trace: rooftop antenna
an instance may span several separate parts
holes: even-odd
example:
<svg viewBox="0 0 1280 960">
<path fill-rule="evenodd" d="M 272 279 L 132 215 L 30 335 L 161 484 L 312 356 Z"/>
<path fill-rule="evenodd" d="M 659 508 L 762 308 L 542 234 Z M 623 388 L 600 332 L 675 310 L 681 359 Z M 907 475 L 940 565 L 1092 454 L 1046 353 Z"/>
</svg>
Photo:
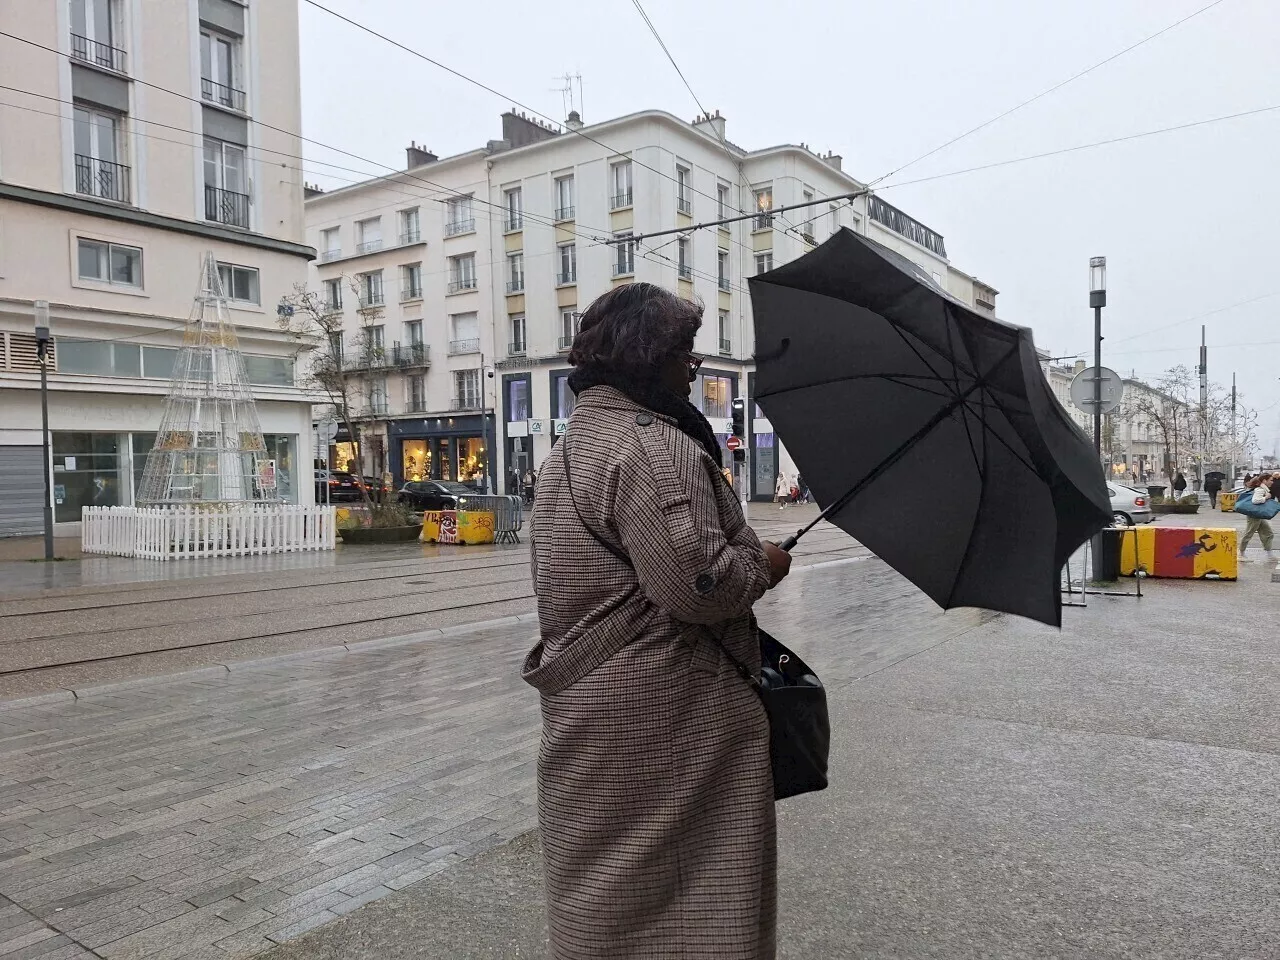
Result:
<svg viewBox="0 0 1280 960">
<path fill-rule="evenodd" d="M 561 94 L 565 117 L 575 110 L 581 115 L 583 111 L 582 77 L 580 73 L 571 74 L 567 73 L 554 79 L 562 82 L 562 86 L 552 89 Z M 576 97 L 575 94 L 575 82 L 576 84 Z"/>
</svg>

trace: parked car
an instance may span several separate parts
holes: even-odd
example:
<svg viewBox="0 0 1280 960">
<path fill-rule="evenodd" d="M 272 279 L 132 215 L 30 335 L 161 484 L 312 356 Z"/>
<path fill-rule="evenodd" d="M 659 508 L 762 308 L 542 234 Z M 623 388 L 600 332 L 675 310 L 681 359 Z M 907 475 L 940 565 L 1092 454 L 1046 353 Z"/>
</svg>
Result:
<svg viewBox="0 0 1280 960">
<path fill-rule="evenodd" d="M 1155 518 L 1150 507 L 1149 495 L 1144 491 L 1123 485 L 1107 483 L 1113 514 L 1113 526 L 1128 526 L 1150 522 Z"/>
<path fill-rule="evenodd" d="M 456 510 L 465 507 L 467 499 L 476 495 L 476 491 L 465 484 L 453 481 L 424 480 L 407 482 L 400 490 L 397 496 L 400 501 L 409 505 L 416 511 Z"/>
<path fill-rule="evenodd" d="M 316 502 L 321 503 L 357 502 L 363 499 L 361 478 L 347 472 L 334 472 L 322 470 L 315 470 Z"/>
<path fill-rule="evenodd" d="M 393 492 L 392 486 L 388 483 L 368 476 L 360 478 L 369 493 L 370 498 L 376 502 L 381 502 L 385 499 L 388 499 Z"/>
</svg>

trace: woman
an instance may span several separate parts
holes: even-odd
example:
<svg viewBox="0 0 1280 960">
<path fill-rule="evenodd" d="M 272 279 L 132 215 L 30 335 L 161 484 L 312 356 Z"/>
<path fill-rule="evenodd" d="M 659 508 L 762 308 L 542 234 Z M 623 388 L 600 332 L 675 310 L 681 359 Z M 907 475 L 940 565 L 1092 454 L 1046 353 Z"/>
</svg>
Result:
<svg viewBox="0 0 1280 960">
<path fill-rule="evenodd" d="M 779 473 L 775 487 L 775 500 L 779 503 L 780 509 L 785 509 L 786 504 L 790 498 L 791 484 L 784 473 Z"/>
<path fill-rule="evenodd" d="M 541 693 L 543 732 L 538 762 L 539 822 L 544 851 L 551 955 L 556 960 L 635 960 L 639 958 L 770 958 L 774 956 L 776 855 L 768 721 L 758 698 L 725 654 L 759 671 L 759 651 L 751 605 L 788 573 L 790 557 L 773 544 L 761 544 L 745 521 L 732 489 L 720 473 L 720 446 L 709 424 L 687 399 L 700 361 L 691 354 L 702 308 L 650 284 L 620 286 L 596 300 L 584 314 L 570 354 L 577 402 L 566 432 L 542 466 L 543 490 L 532 524 L 533 568 L 541 637 L 524 664 L 524 677 Z"/>
<path fill-rule="evenodd" d="M 1272 551 L 1273 537 L 1273 530 L 1269 520 L 1259 517 L 1247 516 L 1246 529 L 1239 546 L 1239 562 L 1251 562 L 1251 558 L 1246 557 L 1245 551 L 1250 540 L 1257 534 L 1262 544 L 1267 561 L 1274 561 L 1276 558 Z M 1252 491 L 1251 496 L 1253 504 L 1261 504 L 1272 498 L 1280 499 L 1276 495 L 1280 490 L 1280 475 L 1275 476 L 1265 473 L 1248 481 L 1247 488 Z"/>
<path fill-rule="evenodd" d="M 1172 486 L 1178 499 L 1183 496 L 1187 486 L 1187 482 L 1185 476 L 1178 470 L 1173 481 Z"/>
</svg>

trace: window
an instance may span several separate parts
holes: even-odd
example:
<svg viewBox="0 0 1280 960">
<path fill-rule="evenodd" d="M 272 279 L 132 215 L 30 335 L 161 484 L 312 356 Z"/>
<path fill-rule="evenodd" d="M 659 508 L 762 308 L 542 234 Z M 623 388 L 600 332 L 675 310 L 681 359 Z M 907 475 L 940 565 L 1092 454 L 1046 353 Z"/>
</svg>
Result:
<svg viewBox="0 0 1280 960">
<path fill-rule="evenodd" d="M 837 204 L 829 204 L 830 224 L 830 230 L 833 235 L 840 230 L 839 216 L 839 208 Z"/>
<path fill-rule="evenodd" d="M 369 413 L 373 415 L 386 415 L 388 411 L 388 398 L 387 381 L 385 377 L 379 377 L 369 381 L 368 395 Z"/>
<path fill-rule="evenodd" d="M 420 412 L 426 410 L 425 395 L 425 377 L 421 375 L 415 375 L 408 378 L 408 412 Z"/>
<path fill-rule="evenodd" d="M 97 281 L 121 286 L 142 287 L 142 252 L 140 248 L 80 238 L 78 242 L 78 271 L 80 279 Z"/>
<path fill-rule="evenodd" d="M 555 179 L 555 197 L 556 203 L 555 220 L 560 221 L 573 219 L 575 215 L 574 204 L 574 177 L 571 175 Z"/>
<path fill-rule="evenodd" d="M 259 269 L 219 262 L 217 268 L 224 296 L 233 301 L 260 304 L 259 280 Z"/>
<path fill-rule="evenodd" d="M 384 350 L 385 342 L 385 330 L 384 326 L 380 324 L 366 326 L 363 330 L 366 344 L 371 350 L 379 353 Z"/>
<path fill-rule="evenodd" d="M 755 254 L 755 267 L 757 275 L 767 272 L 773 269 L 773 253 L 771 250 Z"/>
<path fill-rule="evenodd" d="M 717 184 L 717 219 L 725 219 L 732 215 L 732 209 L 729 197 L 729 185 L 722 184 Z"/>
<path fill-rule="evenodd" d="M 576 244 L 570 243 L 558 246 L 559 258 L 559 271 L 556 282 L 560 285 L 564 285 L 576 283 Z"/>
<path fill-rule="evenodd" d="M 119 49 L 121 36 L 120 7 L 118 0 L 71 0 L 71 57 L 108 69 L 123 73 L 125 69 L 124 51 Z"/>
<path fill-rule="evenodd" d="M 521 378 L 508 381 L 507 386 L 507 421 L 512 422 L 530 419 L 530 404 L 529 400 L 530 384 L 529 379 Z"/>
<path fill-rule="evenodd" d="M 454 388 L 455 398 L 453 403 L 454 409 L 476 409 L 481 406 L 480 391 L 480 370 L 476 369 L 454 371 Z"/>
<path fill-rule="evenodd" d="M 717 280 L 719 289 L 727 291 L 730 289 L 730 274 L 729 251 L 722 248 L 717 250 Z"/>
<path fill-rule="evenodd" d="M 635 271 L 635 243 L 630 239 L 633 235 L 631 231 L 614 234 L 615 247 L 614 277 L 633 275 Z"/>
<path fill-rule="evenodd" d="M 88 375 L 141 377 L 141 351 L 139 345 L 120 342 L 66 339 L 60 336 L 57 340 L 57 368 L 59 373 L 83 374 Z"/>
<path fill-rule="evenodd" d="M 382 249 L 381 216 L 358 221 L 356 226 L 357 254 L 363 254 L 373 252 Z"/>
<path fill-rule="evenodd" d="M 581 315 L 577 312 L 576 306 L 561 307 L 561 325 L 560 336 L 558 340 L 558 349 L 567 350 L 571 347 L 573 340 L 577 333 Z"/>
<path fill-rule="evenodd" d="M 551 398 L 551 412 L 554 419 L 566 419 L 571 416 L 576 405 L 576 396 L 567 383 L 568 372 L 557 373 L 553 372 L 550 376 Z M 553 433 L 553 444 L 558 439 Z"/>
<path fill-rule="evenodd" d="M 859 232 L 860 220 L 856 216 L 851 218 L 849 228 L 855 232 Z"/>
<path fill-rule="evenodd" d="M 677 242 L 678 264 L 678 275 L 680 279 L 691 280 L 692 276 L 691 251 L 691 240 L 687 237 L 680 237 Z"/>
<path fill-rule="evenodd" d="M 509 232 L 522 229 L 522 188 L 516 187 L 504 191 L 505 223 L 505 230 Z"/>
<path fill-rule="evenodd" d="M 323 308 L 330 313 L 340 312 L 343 306 L 342 293 L 342 281 L 340 277 L 323 281 Z"/>
<path fill-rule="evenodd" d="M 471 196 L 452 198 L 446 201 L 446 217 L 445 232 L 446 236 L 453 236 L 475 231 L 475 224 L 473 212 L 473 201 Z"/>
<path fill-rule="evenodd" d="M 611 165 L 612 190 L 611 201 L 611 210 L 631 206 L 633 202 L 632 169 L 632 164 L 630 160 L 625 160 Z"/>
<path fill-rule="evenodd" d="M 677 191 L 677 207 L 679 212 L 690 215 L 692 214 L 692 201 L 691 172 L 688 167 L 677 165 L 676 169 Z"/>
<path fill-rule="evenodd" d="M 383 281 L 382 270 L 358 275 L 358 281 L 360 289 L 360 309 L 381 306 L 384 302 Z"/>
<path fill-rule="evenodd" d="M 477 285 L 475 262 L 475 254 L 467 254 L 448 258 L 450 275 L 449 293 L 456 293 L 476 289 Z"/>
<path fill-rule="evenodd" d="M 758 212 L 754 222 L 754 230 L 762 230 L 772 228 L 773 216 L 767 212 L 773 209 L 773 198 L 771 186 L 754 190 L 755 207 Z"/>
<path fill-rule="evenodd" d="M 522 252 L 516 252 L 507 255 L 507 282 L 506 289 L 508 293 L 518 293 L 524 291 L 524 260 Z"/>
<path fill-rule="evenodd" d="M 228 37 L 202 29 L 200 36 L 201 84 L 203 99 L 237 111 L 245 111 L 245 95 L 242 89 L 238 59 L 238 42 Z"/>
<path fill-rule="evenodd" d="M 123 120 L 119 115 L 83 106 L 76 106 L 73 111 L 74 121 L 73 135 L 76 191 L 81 194 L 124 203 L 131 203 L 130 168 L 123 164 L 122 138 Z"/>
<path fill-rule="evenodd" d="M 343 335 L 341 331 L 335 331 L 329 334 L 329 342 L 331 358 L 341 365 L 344 356 L 343 341 Z M 144 350 L 144 362 L 146 359 L 146 355 Z"/>
<path fill-rule="evenodd" d="M 419 207 L 399 211 L 399 245 L 417 244 L 421 239 L 420 231 Z"/>
<path fill-rule="evenodd" d="M 204 161 L 205 219 L 215 222 L 245 228 L 249 227 L 249 201 L 244 148 L 206 136 L 203 147 Z"/>
<path fill-rule="evenodd" d="M 730 324 L 730 312 L 727 310 L 720 310 L 718 316 L 718 330 L 719 352 L 722 354 L 731 354 Z"/>
<path fill-rule="evenodd" d="M 509 355 L 522 355 L 526 353 L 527 347 L 527 329 L 525 313 L 510 315 L 510 326 L 511 338 L 509 344 Z"/>
<path fill-rule="evenodd" d="M 813 217 L 812 206 L 805 207 L 805 219 L 800 225 L 802 235 L 808 242 L 813 243 L 815 232 L 813 226 Z M 814 200 L 814 192 L 810 189 L 805 189 L 802 193 L 804 203 L 812 204 Z"/>
<path fill-rule="evenodd" d="M 278 386 L 292 386 L 294 382 L 294 367 L 292 358 L 275 357 L 251 355 L 244 355 L 246 376 L 251 384 Z"/>
<path fill-rule="evenodd" d="M 423 342 L 422 321 L 416 320 L 414 321 L 409 321 L 404 324 L 404 335 L 406 343 L 411 346 L 420 346 Z"/>
<path fill-rule="evenodd" d="M 401 266 L 401 301 L 415 300 L 422 298 L 421 263 L 414 263 Z"/>
<path fill-rule="evenodd" d="M 320 236 L 320 258 L 322 262 L 335 259 L 341 256 L 340 227 L 333 227 L 322 230 Z"/>
<path fill-rule="evenodd" d="M 479 352 L 480 347 L 478 313 L 473 312 L 451 315 L 450 322 L 452 338 L 449 345 L 449 355 L 458 355 Z"/>
</svg>

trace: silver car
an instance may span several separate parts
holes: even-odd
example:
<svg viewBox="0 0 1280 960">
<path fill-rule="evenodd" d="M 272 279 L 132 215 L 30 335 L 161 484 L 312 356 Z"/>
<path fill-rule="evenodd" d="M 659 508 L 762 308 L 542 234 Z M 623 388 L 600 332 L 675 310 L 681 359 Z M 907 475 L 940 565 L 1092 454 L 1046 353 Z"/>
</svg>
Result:
<svg viewBox="0 0 1280 960">
<path fill-rule="evenodd" d="M 1150 498 L 1147 492 L 1119 484 L 1107 483 L 1113 514 L 1113 526 L 1127 526 L 1151 522 L 1154 518 L 1150 505 Z"/>
</svg>

